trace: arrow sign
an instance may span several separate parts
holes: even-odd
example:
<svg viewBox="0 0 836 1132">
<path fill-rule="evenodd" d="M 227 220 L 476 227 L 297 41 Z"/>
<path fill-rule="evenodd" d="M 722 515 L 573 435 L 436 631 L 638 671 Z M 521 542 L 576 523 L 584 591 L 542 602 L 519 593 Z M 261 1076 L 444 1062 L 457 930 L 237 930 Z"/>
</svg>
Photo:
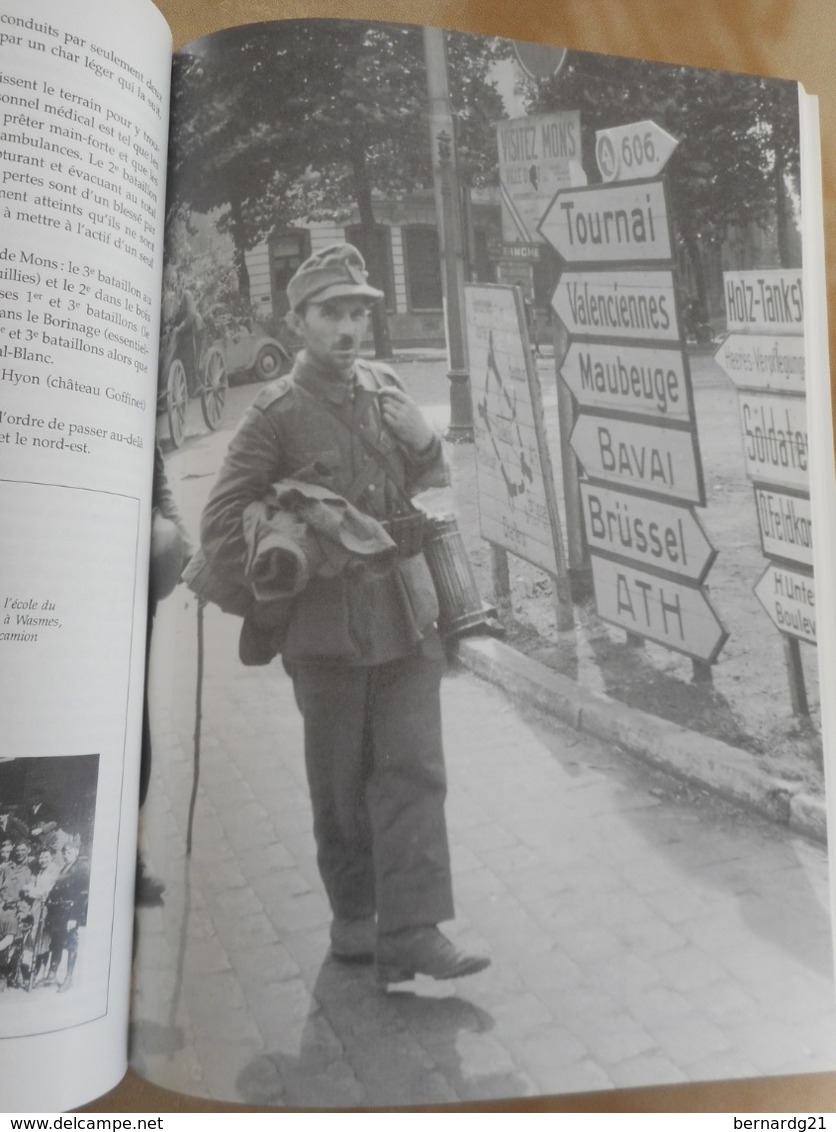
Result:
<svg viewBox="0 0 836 1132">
<path fill-rule="evenodd" d="M 703 582 L 717 554 L 710 543 L 698 520 L 690 509 L 645 497 L 618 492 L 601 486 L 581 483 L 586 536 L 591 550 L 616 555 L 648 568 L 662 570 L 694 583 Z"/>
<path fill-rule="evenodd" d="M 813 530 L 810 498 L 790 494 L 774 488 L 755 485 L 754 493 L 764 556 L 785 559 L 813 568 Z"/>
<path fill-rule="evenodd" d="M 561 374 L 581 407 L 653 416 L 664 419 L 686 422 L 692 420 L 690 386 L 686 361 L 682 351 L 676 349 L 639 347 L 616 344 L 572 341 L 561 366 Z"/>
<path fill-rule="evenodd" d="M 671 271 L 638 270 L 634 271 L 613 270 L 607 271 L 563 272 L 552 298 L 552 307 L 570 333 L 597 338 L 637 339 L 680 342 L 680 334 L 677 318 L 673 275 Z"/>
<path fill-rule="evenodd" d="M 782 632 L 816 645 L 816 621 L 814 581 L 812 577 L 771 563 L 754 587 L 754 592 L 773 624 Z"/>
<path fill-rule="evenodd" d="M 686 503 L 705 504 L 704 491 L 696 437 L 692 432 L 614 418 L 604 418 L 580 414 L 570 438 L 570 443 L 589 477 L 624 487 L 636 489 Z"/>
<path fill-rule="evenodd" d="M 669 648 L 708 663 L 715 661 L 728 636 L 702 590 L 592 554 L 591 559 L 596 605 L 599 616 L 634 634 L 657 642 Z"/>
<path fill-rule="evenodd" d="M 803 334 L 803 295 L 801 270 L 775 269 L 728 271 L 723 274 L 728 330 L 754 332 Z"/>
<path fill-rule="evenodd" d="M 659 175 L 680 142 L 650 119 L 633 124 L 596 131 L 596 158 L 602 178 L 605 182 L 634 180 Z"/>
<path fill-rule="evenodd" d="M 723 371 L 738 388 L 745 388 L 805 394 L 805 351 L 803 336 L 730 333 L 714 354 L 714 359 Z"/>
<path fill-rule="evenodd" d="M 671 261 L 672 249 L 663 181 L 649 181 L 640 183 L 559 190 L 546 211 L 539 225 L 540 233 L 566 261 L 576 264 L 614 262 Z"/>
</svg>

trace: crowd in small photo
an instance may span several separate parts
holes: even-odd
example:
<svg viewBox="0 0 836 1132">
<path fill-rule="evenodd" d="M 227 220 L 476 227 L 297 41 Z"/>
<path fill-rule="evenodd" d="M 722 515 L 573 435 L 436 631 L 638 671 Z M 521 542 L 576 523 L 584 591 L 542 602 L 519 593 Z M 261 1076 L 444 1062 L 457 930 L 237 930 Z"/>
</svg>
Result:
<svg viewBox="0 0 836 1132">
<path fill-rule="evenodd" d="M 62 815 L 48 800 L 41 789 L 35 789 L 26 804 L 10 805 L 0 798 L 0 994 L 11 987 L 30 992 L 38 988 L 51 988 L 59 993 L 71 989 L 79 948 L 79 935 L 86 922 L 89 888 L 89 865 L 82 854 L 81 835 L 63 828 Z"/>
</svg>

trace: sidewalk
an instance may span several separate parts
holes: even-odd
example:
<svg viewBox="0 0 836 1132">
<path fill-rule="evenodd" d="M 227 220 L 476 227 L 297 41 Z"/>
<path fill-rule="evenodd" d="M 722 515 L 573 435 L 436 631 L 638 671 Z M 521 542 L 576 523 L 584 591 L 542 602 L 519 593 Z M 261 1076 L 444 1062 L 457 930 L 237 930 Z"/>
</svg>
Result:
<svg viewBox="0 0 836 1132">
<path fill-rule="evenodd" d="M 238 622 L 209 609 L 200 779 L 191 862 L 184 856 L 194 729 L 195 609 L 181 590 L 161 608 L 157 629 L 155 691 L 168 725 L 156 728 L 155 770 L 145 828 L 148 857 L 168 883 L 164 907 L 138 911 L 138 979 L 133 1029 L 135 1067 L 161 1085 L 216 1098 L 262 1104 L 331 1107 L 422 1104 L 832 1069 L 836 1056 L 825 853 L 774 824 L 728 809 L 558 721 L 545 724 L 463 669 L 453 669 L 444 686 L 445 731 L 450 779 L 448 811 L 458 911 L 451 933 L 461 944 L 489 950 L 494 964 L 479 976 L 445 985 L 422 979 L 384 994 L 374 987 L 371 969 L 340 964 L 328 958 L 328 910 L 316 869 L 302 756 L 300 720 L 282 668 L 245 669 L 236 661 Z"/>
</svg>

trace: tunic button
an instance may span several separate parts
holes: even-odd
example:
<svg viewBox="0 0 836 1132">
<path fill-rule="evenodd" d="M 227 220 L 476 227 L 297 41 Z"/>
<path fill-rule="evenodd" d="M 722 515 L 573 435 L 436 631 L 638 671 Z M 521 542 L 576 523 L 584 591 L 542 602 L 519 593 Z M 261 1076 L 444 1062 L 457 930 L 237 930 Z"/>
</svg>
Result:
<svg viewBox="0 0 836 1132">
<path fill-rule="evenodd" d="M 373 484 L 371 485 L 370 485 L 368 489 L 369 493 L 374 493 L 375 491 L 375 485 Z"/>
</svg>

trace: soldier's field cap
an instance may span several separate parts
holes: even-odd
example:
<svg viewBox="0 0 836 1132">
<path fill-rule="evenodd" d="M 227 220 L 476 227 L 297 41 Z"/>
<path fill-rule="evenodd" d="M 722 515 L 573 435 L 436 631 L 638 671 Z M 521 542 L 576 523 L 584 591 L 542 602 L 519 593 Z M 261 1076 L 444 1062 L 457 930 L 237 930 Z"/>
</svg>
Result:
<svg viewBox="0 0 836 1132">
<path fill-rule="evenodd" d="M 325 302 L 332 298 L 351 297 L 362 297 L 371 301 L 383 297 L 383 292 L 374 288 L 368 283 L 364 260 L 357 248 L 347 243 L 333 244 L 319 251 L 302 263 L 288 284 L 287 291 L 291 309 L 296 311 L 305 301 Z"/>
</svg>

